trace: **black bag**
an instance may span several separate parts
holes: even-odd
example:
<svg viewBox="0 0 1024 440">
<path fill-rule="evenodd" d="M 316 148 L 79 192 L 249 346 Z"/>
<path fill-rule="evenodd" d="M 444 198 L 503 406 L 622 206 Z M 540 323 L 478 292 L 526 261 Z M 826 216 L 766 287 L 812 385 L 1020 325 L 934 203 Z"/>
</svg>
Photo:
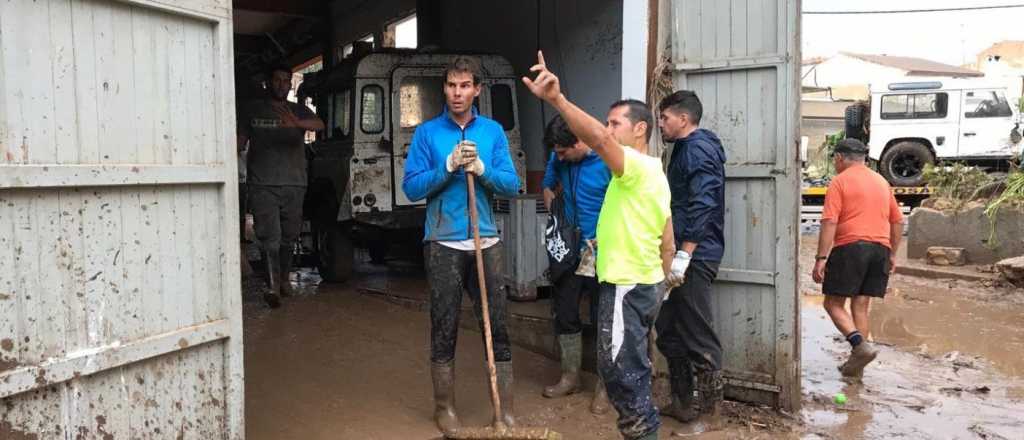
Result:
<svg viewBox="0 0 1024 440">
<path fill-rule="evenodd" d="M 548 271 L 548 278 L 553 283 L 558 282 L 564 275 L 574 273 L 580 261 L 580 249 L 582 233 L 578 225 L 578 211 L 574 202 L 573 219 L 568 219 L 565 215 L 565 195 L 567 191 L 564 187 L 552 202 L 549 216 L 545 233 L 545 244 L 549 262 Z M 572 189 L 573 199 L 575 196 L 575 180 Z"/>
</svg>

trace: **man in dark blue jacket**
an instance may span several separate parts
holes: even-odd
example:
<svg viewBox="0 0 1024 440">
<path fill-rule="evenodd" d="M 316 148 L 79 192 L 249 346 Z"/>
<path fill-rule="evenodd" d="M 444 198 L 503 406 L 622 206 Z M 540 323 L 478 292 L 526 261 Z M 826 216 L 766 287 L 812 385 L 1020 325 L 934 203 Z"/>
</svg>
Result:
<svg viewBox="0 0 1024 440">
<path fill-rule="evenodd" d="M 716 419 L 724 384 L 721 373 L 722 351 L 720 342 L 713 328 L 711 285 L 716 277 L 724 252 L 724 176 L 725 152 L 718 137 L 711 131 L 699 127 L 703 107 L 696 94 L 682 89 L 668 96 L 659 105 L 659 126 L 664 142 L 674 142 L 667 173 L 672 197 L 671 208 L 677 252 L 671 269 L 674 274 L 685 274 L 682 280 L 669 280 L 682 285 L 671 291 L 663 305 L 656 323 L 658 334 L 657 346 L 669 363 L 673 399 L 671 404 L 661 412 L 684 422 L 692 422 L 703 414 L 710 416 L 710 423 Z M 698 398 L 694 402 L 694 390 Z"/>
<path fill-rule="evenodd" d="M 414 201 L 427 199 L 424 241 L 430 294 L 432 376 L 435 402 L 435 423 L 444 434 L 459 426 L 454 400 L 454 360 L 462 293 L 465 288 L 473 302 L 477 318 L 482 327 L 482 315 L 471 225 L 469 221 L 467 173 L 476 175 L 476 203 L 483 254 L 499 392 L 504 412 L 502 416 L 507 425 L 513 425 L 513 380 L 510 343 L 506 325 L 506 298 L 498 283 L 502 252 L 491 204 L 493 196 L 513 197 L 517 195 L 520 183 L 509 152 L 508 142 L 501 124 L 478 114 L 472 102 L 481 92 L 481 73 L 479 61 L 471 57 L 456 57 L 446 69 L 444 88 L 446 106 L 441 115 L 418 126 L 409 149 L 402 186 L 408 198 Z"/>
<path fill-rule="evenodd" d="M 598 154 L 575 136 L 561 115 L 556 115 L 545 127 L 544 144 L 554 150 L 549 158 L 543 180 L 545 206 L 549 209 L 559 187 L 563 198 L 563 210 L 564 218 L 576 225 L 581 233 L 580 252 L 594 248 L 591 241 L 595 240 L 598 218 L 611 177 L 611 173 Z M 554 283 L 553 308 L 556 332 L 560 346 L 562 375 L 557 383 L 544 389 L 543 396 L 551 398 L 564 396 L 578 392 L 581 388 L 580 371 L 582 356 L 582 323 L 580 315 L 580 302 L 584 295 L 589 296 L 591 324 L 597 321 L 598 313 L 599 284 L 592 268 L 587 275 L 578 270 L 561 275 Z M 595 413 L 601 414 L 608 411 L 608 403 L 603 384 L 599 381 L 595 386 L 591 409 Z"/>
</svg>

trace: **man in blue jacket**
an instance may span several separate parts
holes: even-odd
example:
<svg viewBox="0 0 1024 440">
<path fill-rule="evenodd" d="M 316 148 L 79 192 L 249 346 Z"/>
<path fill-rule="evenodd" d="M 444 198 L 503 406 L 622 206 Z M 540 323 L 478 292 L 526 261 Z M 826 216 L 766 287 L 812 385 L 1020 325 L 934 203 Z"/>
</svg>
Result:
<svg viewBox="0 0 1024 440">
<path fill-rule="evenodd" d="M 581 233 L 580 253 L 589 248 L 587 242 L 595 239 L 598 218 L 612 173 L 597 154 L 575 136 L 561 115 L 556 115 L 545 127 L 544 144 L 553 149 L 544 174 L 543 189 L 545 206 L 549 209 L 559 187 L 563 198 L 564 218 L 576 225 Z M 588 295 L 590 302 L 590 318 L 592 323 L 597 322 L 598 312 L 599 284 L 595 275 L 583 275 L 567 272 L 554 282 L 553 308 L 556 332 L 560 346 L 562 375 L 557 383 L 544 389 L 543 395 L 550 398 L 567 396 L 581 390 L 580 372 L 582 356 L 582 322 L 580 316 L 580 301 L 584 295 Z M 591 406 L 593 412 L 600 414 L 608 411 L 608 403 L 603 384 L 599 381 L 596 385 Z"/>
<path fill-rule="evenodd" d="M 431 372 L 434 390 L 436 424 L 444 434 L 459 426 L 454 403 L 454 359 L 463 288 L 467 290 L 473 303 L 478 321 L 482 327 L 482 315 L 471 225 L 469 219 L 467 173 L 476 175 L 476 201 L 483 254 L 499 394 L 504 412 L 502 416 L 507 425 L 513 425 L 513 378 L 510 343 L 506 325 L 506 297 L 497 284 L 502 252 L 491 206 L 493 196 L 513 197 L 518 193 L 519 179 L 510 156 L 508 142 L 501 124 L 478 114 L 472 102 L 481 92 L 481 69 L 478 59 L 459 56 L 446 67 L 444 88 L 446 106 L 442 114 L 417 126 L 409 150 L 402 187 L 407 197 L 414 201 L 427 199 L 424 241 L 430 294 L 431 338 Z"/>
<path fill-rule="evenodd" d="M 680 90 L 666 97 L 659 105 L 659 126 L 664 142 L 674 142 L 667 174 L 671 192 L 671 208 L 677 253 L 673 261 L 672 274 L 685 274 L 683 279 L 670 279 L 671 284 L 682 284 L 671 291 L 659 314 L 656 324 L 658 334 L 657 345 L 669 364 L 673 403 L 662 410 L 663 414 L 685 422 L 693 421 L 703 414 L 710 416 L 708 422 L 715 423 L 719 405 L 723 397 L 723 379 L 721 373 L 722 347 L 713 327 L 711 285 L 717 275 L 724 251 L 724 216 L 725 152 L 718 137 L 711 131 L 699 127 L 703 106 L 694 91 Z"/>
</svg>

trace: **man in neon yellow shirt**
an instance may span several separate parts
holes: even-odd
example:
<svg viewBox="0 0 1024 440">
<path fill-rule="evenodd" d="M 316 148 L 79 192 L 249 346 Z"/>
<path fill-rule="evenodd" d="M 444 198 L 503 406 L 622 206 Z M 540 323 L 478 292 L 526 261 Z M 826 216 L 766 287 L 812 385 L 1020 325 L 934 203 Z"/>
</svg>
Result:
<svg viewBox="0 0 1024 440">
<path fill-rule="evenodd" d="M 670 274 L 675 250 L 670 211 L 670 190 L 660 160 L 645 154 L 653 122 L 651 112 L 644 103 L 634 100 L 619 101 L 611 106 L 606 127 L 570 102 L 561 93 L 558 78 L 546 68 L 542 54 L 538 52 L 538 64 L 530 69 L 538 74 L 535 79 L 523 78 L 525 84 L 533 94 L 555 107 L 567 122 L 571 131 L 601 157 L 613 174 L 597 224 L 597 275 L 601 283 L 598 325 L 598 369 L 610 400 L 619 413 L 618 428 L 626 440 L 656 440 L 660 423 L 651 393 L 651 362 L 647 355 L 648 337 L 661 301 L 655 286 Z M 681 274 L 673 274 L 672 279 L 681 279 Z"/>
</svg>

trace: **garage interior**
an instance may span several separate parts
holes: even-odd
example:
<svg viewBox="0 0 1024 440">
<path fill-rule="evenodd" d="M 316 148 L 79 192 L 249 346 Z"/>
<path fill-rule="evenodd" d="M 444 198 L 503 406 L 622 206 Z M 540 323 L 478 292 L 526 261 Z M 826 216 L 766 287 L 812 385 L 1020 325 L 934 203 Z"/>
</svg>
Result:
<svg viewBox="0 0 1024 440">
<path fill-rule="evenodd" d="M 372 264 L 368 251 L 357 251 L 353 277 L 346 283 L 323 283 L 313 266 L 301 269 L 296 280 L 301 294 L 276 311 L 266 309 L 258 295 L 265 282 L 257 275 L 243 279 L 245 332 L 246 432 L 253 439 L 344 438 L 428 438 L 437 434 L 431 416 L 425 278 L 417 254 L 422 253 L 418 240 L 405 240 L 391 247 L 385 264 Z M 322 71 L 354 54 L 391 48 L 448 53 L 499 54 L 510 61 L 517 76 L 522 76 L 534 62 L 537 48 L 543 50 L 554 70 L 563 76 L 567 95 L 592 114 L 603 117 L 608 105 L 621 97 L 623 5 L 620 1 L 499 2 L 386 0 L 382 1 L 298 1 L 240 0 L 233 2 L 236 102 L 260 96 L 266 68 L 280 64 L 293 67 L 296 92 L 305 74 Z M 617 438 L 614 414 L 592 415 L 589 411 L 589 392 L 554 401 L 540 397 L 543 387 L 558 377 L 558 365 L 546 289 L 541 289 L 541 300 L 511 303 L 511 332 L 516 343 L 517 408 L 521 424 L 553 426 L 571 438 Z M 457 400 L 465 425 L 486 425 L 490 419 L 481 341 L 472 312 L 466 309 L 461 320 L 463 329 L 457 355 Z M 541 143 L 544 122 L 554 114 L 520 86 L 516 90 L 529 193 L 539 193 L 547 153 Z M 259 258 L 258 246 L 250 245 L 246 253 L 253 260 Z M 589 375 L 585 388 L 590 390 L 595 376 Z M 592 354 L 584 362 L 592 365 Z"/>
</svg>

